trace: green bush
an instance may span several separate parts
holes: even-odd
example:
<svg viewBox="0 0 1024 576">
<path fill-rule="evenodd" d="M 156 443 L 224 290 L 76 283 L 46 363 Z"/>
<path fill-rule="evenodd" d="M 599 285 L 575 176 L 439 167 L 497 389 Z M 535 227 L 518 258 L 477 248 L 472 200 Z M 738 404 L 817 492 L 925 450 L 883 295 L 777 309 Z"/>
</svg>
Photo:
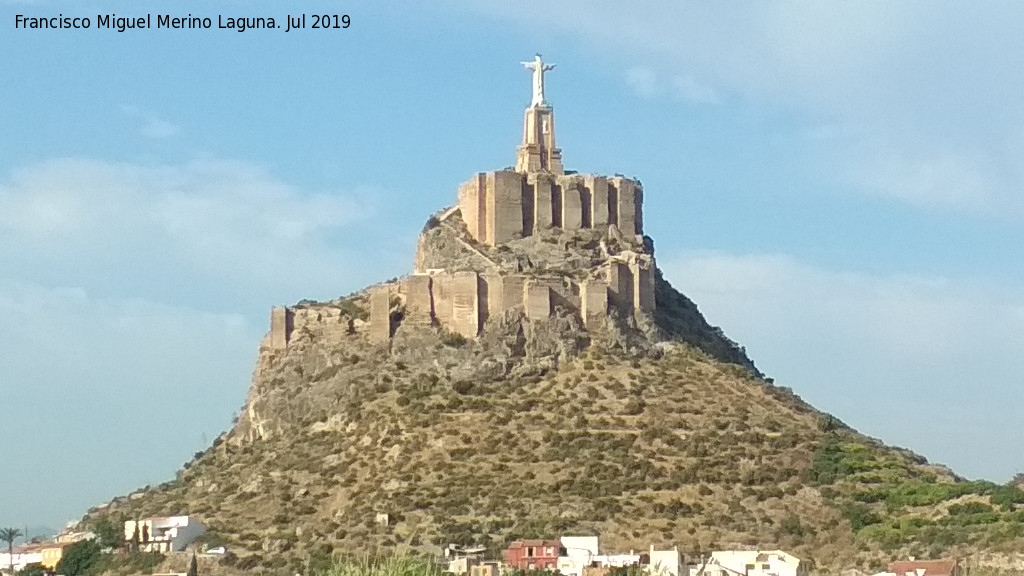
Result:
<svg viewBox="0 0 1024 576">
<path fill-rule="evenodd" d="M 948 513 L 952 516 L 967 515 L 983 513 L 991 513 L 993 510 L 990 505 L 980 502 L 969 502 L 962 504 L 953 504 L 948 507 Z"/>
<path fill-rule="evenodd" d="M 99 562 L 102 554 L 99 542 L 95 540 L 84 540 L 73 544 L 65 550 L 55 569 L 55 573 L 67 576 L 74 576 L 91 575 L 94 568 Z"/>
<path fill-rule="evenodd" d="M 859 531 L 868 526 L 880 523 L 883 519 L 867 506 L 856 502 L 852 502 L 842 506 L 841 510 L 844 516 L 850 523 L 851 527 L 855 532 Z"/>
</svg>

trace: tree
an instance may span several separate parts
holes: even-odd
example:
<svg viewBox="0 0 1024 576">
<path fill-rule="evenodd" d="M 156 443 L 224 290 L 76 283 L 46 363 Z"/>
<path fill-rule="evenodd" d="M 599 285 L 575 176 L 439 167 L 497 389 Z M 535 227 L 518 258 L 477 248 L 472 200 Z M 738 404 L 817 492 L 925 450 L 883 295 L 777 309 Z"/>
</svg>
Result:
<svg viewBox="0 0 1024 576">
<path fill-rule="evenodd" d="M 55 569 L 55 573 L 67 576 L 81 576 L 87 574 L 100 558 L 101 554 L 100 544 L 95 540 L 83 540 L 73 544 L 66 549 L 61 559 L 58 563 Z"/>
<path fill-rule="evenodd" d="M 102 549 L 103 548 L 119 549 L 125 545 L 124 532 L 124 522 L 117 522 L 109 516 L 102 516 L 92 522 L 91 529 L 96 535 Z"/>
<path fill-rule="evenodd" d="M 187 572 L 187 576 L 198 576 L 197 559 L 195 553 L 193 553 L 189 567 Z"/>
<path fill-rule="evenodd" d="M 17 576 L 47 576 L 47 569 L 39 563 L 32 563 L 27 565 L 17 573 Z"/>
<path fill-rule="evenodd" d="M 6 542 L 8 545 L 8 551 L 10 563 L 10 574 L 14 575 L 14 568 L 13 545 L 14 540 L 23 535 L 20 529 L 14 528 L 0 528 L 0 541 Z"/>
</svg>

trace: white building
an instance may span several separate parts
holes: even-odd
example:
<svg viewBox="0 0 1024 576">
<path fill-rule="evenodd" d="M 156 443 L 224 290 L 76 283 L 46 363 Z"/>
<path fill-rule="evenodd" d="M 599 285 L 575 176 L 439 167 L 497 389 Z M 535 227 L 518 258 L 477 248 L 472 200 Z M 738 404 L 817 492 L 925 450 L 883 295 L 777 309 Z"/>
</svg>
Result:
<svg viewBox="0 0 1024 576">
<path fill-rule="evenodd" d="M 13 548 L 11 555 L 6 550 L 6 545 L 4 551 L 0 553 L 0 570 L 6 571 L 10 569 L 13 555 L 13 565 L 15 572 L 22 570 L 26 565 L 41 563 L 43 559 L 42 554 L 42 550 L 43 546 L 36 544 L 29 544 Z"/>
<path fill-rule="evenodd" d="M 628 554 L 618 554 L 598 555 L 594 557 L 594 561 L 599 567 L 612 568 L 626 567 L 640 564 L 641 559 L 640 555 L 631 550 Z"/>
<path fill-rule="evenodd" d="M 681 572 L 681 561 L 682 559 L 677 547 L 672 547 L 674 549 L 661 551 L 655 550 L 652 544 L 649 553 L 649 564 L 647 568 L 648 573 L 654 576 L 680 576 Z"/>
<path fill-rule="evenodd" d="M 142 551 L 167 553 L 168 552 L 182 551 L 197 538 L 205 533 L 205 527 L 197 518 L 188 516 L 175 516 L 173 517 L 157 517 L 126 521 L 124 527 L 124 538 L 126 542 L 138 544 L 138 549 Z"/>
<path fill-rule="evenodd" d="M 792 555 L 780 550 L 764 551 L 750 550 L 748 551 L 719 551 L 713 552 L 704 569 L 702 576 L 806 576 L 808 570 L 807 563 Z"/>
<path fill-rule="evenodd" d="M 584 568 L 591 566 L 598 554 L 599 540 L 598 536 L 564 536 L 559 539 L 565 551 L 565 555 L 558 558 L 557 569 L 564 576 L 582 576 Z"/>
</svg>

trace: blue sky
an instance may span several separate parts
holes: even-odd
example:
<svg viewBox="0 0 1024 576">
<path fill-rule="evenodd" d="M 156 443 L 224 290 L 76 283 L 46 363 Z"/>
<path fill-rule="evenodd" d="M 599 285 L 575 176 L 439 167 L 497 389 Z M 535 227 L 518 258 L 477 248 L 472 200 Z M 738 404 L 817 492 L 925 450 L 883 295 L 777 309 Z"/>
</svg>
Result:
<svg viewBox="0 0 1024 576">
<path fill-rule="evenodd" d="M 474 173 L 512 165 L 530 90 L 530 75 L 518 64 L 538 51 L 559 65 L 546 82 L 567 167 L 585 172 L 624 173 L 644 181 L 647 227 L 665 275 L 748 352 L 767 375 L 867 434 L 913 449 L 969 477 L 1004 481 L 1024 468 L 1020 439 L 1024 430 L 1024 264 L 1018 254 L 1024 235 L 1024 41 L 1018 32 L 1024 5 L 938 2 L 742 2 L 604 1 L 299 2 L 286 9 L 268 1 L 0 1 L 0 459 L 0 525 L 59 525 L 117 494 L 172 478 L 178 467 L 225 429 L 242 406 L 271 306 L 340 296 L 411 269 L 417 233 L 429 214 L 454 202 L 457 185 Z M 14 30 L 14 16 L 170 13 L 214 17 L 348 12 L 353 24 L 345 31 Z"/>
</svg>

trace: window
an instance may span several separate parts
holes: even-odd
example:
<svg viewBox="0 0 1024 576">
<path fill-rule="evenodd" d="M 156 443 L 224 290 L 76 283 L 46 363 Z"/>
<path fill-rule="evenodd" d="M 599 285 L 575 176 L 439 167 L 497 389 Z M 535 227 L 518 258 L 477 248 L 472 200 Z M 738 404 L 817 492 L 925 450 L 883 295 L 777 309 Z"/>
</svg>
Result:
<svg viewBox="0 0 1024 576">
<path fill-rule="evenodd" d="M 526 552 L 526 556 L 529 557 L 534 557 L 535 555 L 535 551 L 534 547 L 527 547 Z"/>
</svg>

